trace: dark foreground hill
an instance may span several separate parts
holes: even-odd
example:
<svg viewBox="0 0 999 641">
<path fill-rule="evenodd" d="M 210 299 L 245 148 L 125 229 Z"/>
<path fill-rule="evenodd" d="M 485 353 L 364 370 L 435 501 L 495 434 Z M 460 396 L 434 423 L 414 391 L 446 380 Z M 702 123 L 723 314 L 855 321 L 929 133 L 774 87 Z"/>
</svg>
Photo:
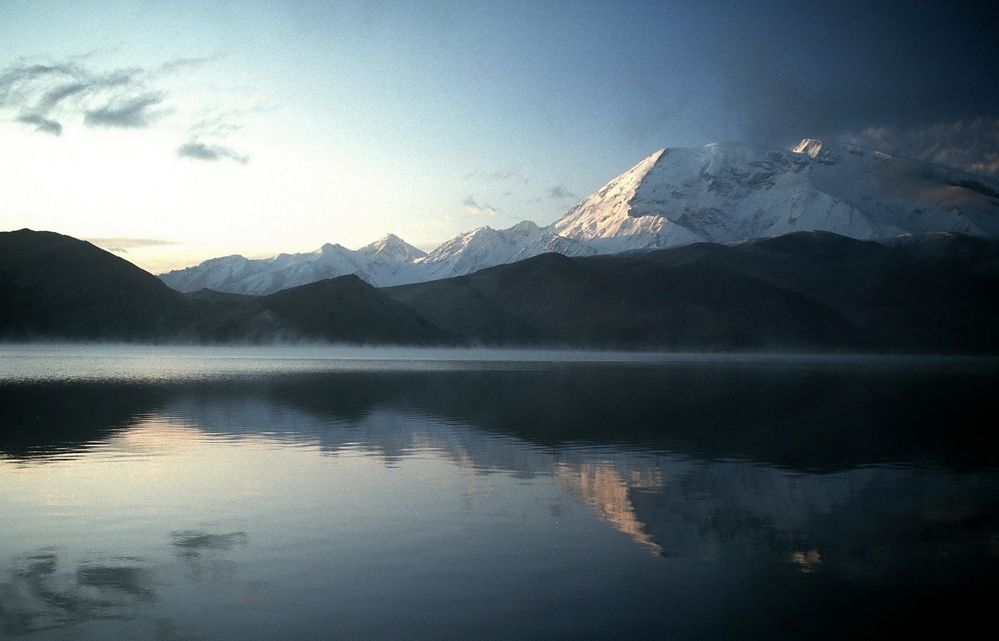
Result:
<svg viewBox="0 0 999 641">
<path fill-rule="evenodd" d="M 350 275 L 258 297 L 224 295 L 205 290 L 184 296 L 168 288 L 152 275 L 85 242 L 51 233 L 25 230 L 0 234 L 0 339 L 50 338 L 217 342 L 300 340 L 390 344 L 478 344 L 557 345 L 639 349 L 716 350 L 829 350 L 999 354 L 999 242 L 943 233 L 886 244 L 854 240 L 828 233 L 804 232 L 732 245 L 704 243 L 653 252 L 579 258 L 549 254 L 455 278 L 379 290 Z"/>
<path fill-rule="evenodd" d="M 84 339 L 119 339 L 154 340 L 177 332 L 194 320 L 189 304 L 182 295 L 166 286 L 159 279 L 130 263 L 81 240 L 51 232 L 24 230 L 0 233 L 0 337 L 11 339 L 53 338 Z"/>
<path fill-rule="evenodd" d="M 466 339 L 499 342 L 524 340 L 594 344 L 615 347 L 656 346 L 673 349 L 848 349 L 877 351 L 999 353 L 999 269 L 999 242 L 954 234 L 938 234 L 885 244 L 856 240 L 826 232 L 800 232 L 731 245 L 704 243 L 645 253 L 574 258 L 550 254 L 452 279 L 385 289 L 393 298 L 410 306 L 435 324 Z"/>
</svg>

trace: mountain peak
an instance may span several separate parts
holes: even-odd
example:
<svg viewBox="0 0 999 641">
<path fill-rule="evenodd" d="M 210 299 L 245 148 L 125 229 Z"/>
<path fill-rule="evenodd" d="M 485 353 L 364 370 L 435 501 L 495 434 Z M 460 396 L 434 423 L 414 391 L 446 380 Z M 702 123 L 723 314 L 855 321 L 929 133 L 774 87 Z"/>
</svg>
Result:
<svg viewBox="0 0 999 641">
<path fill-rule="evenodd" d="M 326 254 L 332 252 L 341 252 L 345 250 L 343 246 L 338 243 L 334 244 L 329 243 L 325 243 L 314 253 L 319 254 Z M 289 254 L 283 254 L 286 256 Z"/>
<path fill-rule="evenodd" d="M 405 262 L 410 262 L 427 254 L 406 242 L 395 234 L 390 233 L 373 242 L 359 249 L 358 253 L 370 256 L 379 256 L 394 260 Z"/>
<path fill-rule="evenodd" d="M 814 160 L 821 161 L 833 161 L 833 154 L 829 146 L 825 145 L 822 140 L 811 138 L 805 138 L 792 150 L 796 153 L 802 154 L 807 156 Z"/>
<path fill-rule="evenodd" d="M 657 151 L 604 186 L 553 223 L 555 233 L 588 244 L 602 252 L 676 245 L 699 241 L 731 242 L 748 238 L 772 236 L 815 228 L 862 239 L 889 237 L 905 231 L 952 231 L 982 236 L 995 235 L 999 229 L 991 190 L 986 183 L 938 166 L 929 171 L 926 165 L 846 144 L 805 137 L 792 151 L 740 143 L 713 144 L 694 148 L 673 148 Z"/>
<path fill-rule="evenodd" d="M 535 233 L 539 231 L 539 226 L 531 220 L 524 220 L 511 227 L 508 231 L 524 234 Z"/>
</svg>

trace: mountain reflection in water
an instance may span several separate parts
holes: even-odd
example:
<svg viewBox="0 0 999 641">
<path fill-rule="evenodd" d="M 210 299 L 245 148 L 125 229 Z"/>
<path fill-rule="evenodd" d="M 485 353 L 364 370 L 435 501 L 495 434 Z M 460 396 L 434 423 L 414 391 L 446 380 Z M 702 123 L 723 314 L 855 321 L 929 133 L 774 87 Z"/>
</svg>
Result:
<svg viewBox="0 0 999 641">
<path fill-rule="evenodd" d="M 196 380 L 10 381 L 0 384 L 0 513 L 7 515 L 0 550 L 0 635 L 52 638 L 71 633 L 82 638 L 312 638 L 336 636 L 439 638 L 503 638 L 836 636 L 861 631 L 897 632 L 940 624 L 949 616 L 980 617 L 999 568 L 999 439 L 991 428 L 999 412 L 989 400 L 997 377 L 989 370 L 780 366 L 625 366 L 577 365 L 504 369 L 294 373 Z"/>
</svg>

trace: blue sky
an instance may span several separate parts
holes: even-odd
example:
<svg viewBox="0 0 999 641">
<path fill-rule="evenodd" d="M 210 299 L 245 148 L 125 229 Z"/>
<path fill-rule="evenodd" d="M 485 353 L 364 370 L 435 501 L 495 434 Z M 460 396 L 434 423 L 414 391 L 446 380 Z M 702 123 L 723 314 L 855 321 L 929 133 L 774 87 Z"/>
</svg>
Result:
<svg viewBox="0 0 999 641">
<path fill-rule="evenodd" d="M 479 225 L 507 227 L 525 218 L 548 224 L 575 202 L 659 148 L 740 139 L 784 147 L 807 135 L 846 138 L 986 172 L 999 171 L 995 39 L 983 10 L 972 4 L 916 5 L 853 3 L 748 3 L 384 2 L 33 2 L 0 2 L 0 172 L 8 183 L 0 192 L 0 229 L 45 228 L 85 238 L 113 239 L 125 257 L 155 271 L 229 253 L 261 255 L 314 249 L 326 241 L 357 247 L 391 231 L 424 248 Z"/>
</svg>

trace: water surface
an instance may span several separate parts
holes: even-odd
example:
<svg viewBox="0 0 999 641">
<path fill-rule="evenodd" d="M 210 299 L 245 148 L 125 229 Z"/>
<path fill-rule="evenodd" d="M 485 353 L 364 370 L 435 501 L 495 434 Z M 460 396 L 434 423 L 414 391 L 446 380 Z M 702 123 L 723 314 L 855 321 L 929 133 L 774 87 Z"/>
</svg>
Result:
<svg viewBox="0 0 999 641">
<path fill-rule="evenodd" d="M 205 348 L 78 347 L 0 347 L 0 638 L 50 639 L 591 638 L 754 638 L 835 637 L 947 630 L 954 620 L 987 622 L 999 564 L 999 446 L 994 362 L 953 360 L 547 353 Z"/>
</svg>

